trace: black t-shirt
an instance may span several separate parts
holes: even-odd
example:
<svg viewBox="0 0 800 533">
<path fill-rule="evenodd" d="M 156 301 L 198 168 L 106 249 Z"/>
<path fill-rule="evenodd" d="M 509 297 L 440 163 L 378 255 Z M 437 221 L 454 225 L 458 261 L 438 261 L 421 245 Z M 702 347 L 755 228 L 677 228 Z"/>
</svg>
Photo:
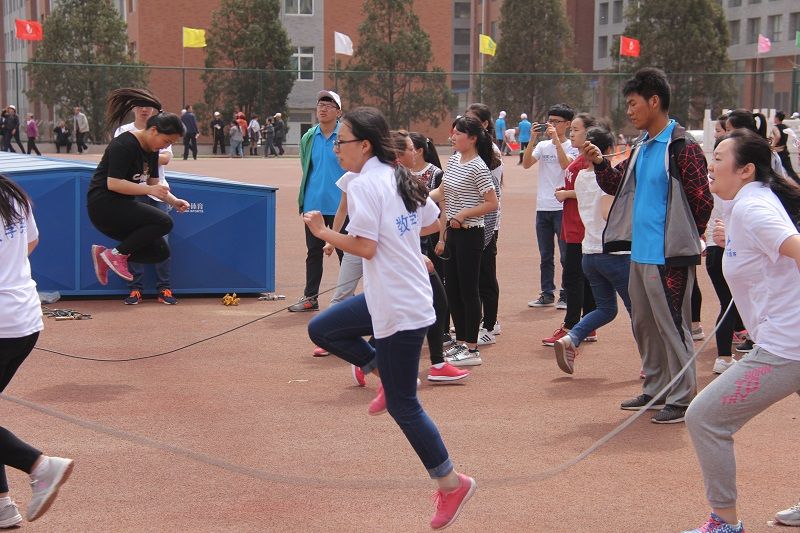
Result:
<svg viewBox="0 0 800 533">
<path fill-rule="evenodd" d="M 90 183 L 87 199 L 90 203 L 106 195 L 135 200 L 135 196 L 120 194 L 107 189 L 107 177 L 122 179 L 136 183 L 146 182 L 148 177 L 158 177 L 158 152 L 147 152 L 143 150 L 136 136 L 130 132 L 124 132 L 112 140 L 107 147 Z"/>
</svg>

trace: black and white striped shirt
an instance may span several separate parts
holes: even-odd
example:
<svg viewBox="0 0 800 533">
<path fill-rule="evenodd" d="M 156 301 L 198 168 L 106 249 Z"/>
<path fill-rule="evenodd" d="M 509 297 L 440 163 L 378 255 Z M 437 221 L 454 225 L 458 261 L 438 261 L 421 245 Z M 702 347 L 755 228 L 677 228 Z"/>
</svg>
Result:
<svg viewBox="0 0 800 533">
<path fill-rule="evenodd" d="M 482 159 L 478 155 L 465 164 L 461 164 L 461 153 L 456 153 L 449 159 L 443 179 L 447 219 L 450 220 L 462 210 L 472 208 L 484 202 L 484 195 L 494 187 L 490 171 Z M 462 225 L 466 227 L 477 226 L 484 226 L 484 216 L 469 217 L 462 221 Z"/>
</svg>

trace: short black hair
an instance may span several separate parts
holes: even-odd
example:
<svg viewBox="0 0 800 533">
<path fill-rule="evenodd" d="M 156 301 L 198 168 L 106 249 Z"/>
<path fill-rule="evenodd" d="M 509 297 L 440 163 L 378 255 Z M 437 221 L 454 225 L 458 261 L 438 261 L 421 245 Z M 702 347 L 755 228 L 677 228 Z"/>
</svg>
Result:
<svg viewBox="0 0 800 533">
<path fill-rule="evenodd" d="M 780 121 L 782 121 L 784 120 L 786 115 L 785 114 L 783 111 L 777 111 L 775 114 L 776 118 Z"/>
<path fill-rule="evenodd" d="M 554 105 L 549 108 L 547 113 L 548 117 L 551 116 L 557 116 L 562 118 L 568 121 L 572 121 L 575 115 L 575 111 L 568 105 L 564 103 L 560 103 Z"/>
<path fill-rule="evenodd" d="M 586 130 L 586 140 L 590 142 L 598 148 L 601 152 L 601 154 L 606 154 L 610 148 L 612 148 L 616 143 L 613 135 L 609 129 L 603 126 L 593 126 Z"/>
<path fill-rule="evenodd" d="M 656 68 L 648 67 L 639 70 L 635 73 L 633 78 L 627 80 L 623 88 L 623 95 L 626 97 L 635 93 L 647 100 L 653 96 L 658 96 L 660 103 L 660 109 L 665 112 L 669 110 L 671 90 L 666 75 L 662 70 Z"/>
</svg>

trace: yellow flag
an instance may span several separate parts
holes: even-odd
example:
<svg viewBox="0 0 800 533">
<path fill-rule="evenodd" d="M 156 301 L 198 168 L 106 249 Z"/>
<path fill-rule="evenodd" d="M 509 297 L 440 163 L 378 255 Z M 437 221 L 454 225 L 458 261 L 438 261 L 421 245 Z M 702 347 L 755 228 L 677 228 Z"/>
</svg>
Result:
<svg viewBox="0 0 800 533">
<path fill-rule="evenodd" d="M 201 48 L 206 46 L 205 35 L 205 29 L 196 29 L 185 27 L 183 27 L 183 48 Z"/>
<path fill-rule="evenodd" d="M 497 46 L 495 42 L 488 35 L 480 34 L 479 39 L 479 53 L 494 56 L 496 52 Z"/>
</svg>

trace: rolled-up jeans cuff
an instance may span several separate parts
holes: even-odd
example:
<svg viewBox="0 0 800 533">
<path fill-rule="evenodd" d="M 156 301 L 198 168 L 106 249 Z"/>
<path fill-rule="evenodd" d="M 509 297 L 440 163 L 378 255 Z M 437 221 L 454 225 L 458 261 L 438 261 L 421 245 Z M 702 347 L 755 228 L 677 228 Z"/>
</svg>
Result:
<svg viewBox="0 0 800 533">
<path fill-rule="evenodd" d="M 367 363 L 361 367 L 360 367 L 364 374 L 366 375 L 372 373 L 372 371 L 376 369 L 378 365 L 377 364 L 377 358 L 373 356 L 373 358 Z"/>
<path fill-rule="evenodd" d="M 450 458 L 447 458 L 443 463 L 436 467 L 428 470 L 431 479 L 435 479 L 442 478 L 446 476 L 452 472 L 454 468 Z"/>
</svg>

